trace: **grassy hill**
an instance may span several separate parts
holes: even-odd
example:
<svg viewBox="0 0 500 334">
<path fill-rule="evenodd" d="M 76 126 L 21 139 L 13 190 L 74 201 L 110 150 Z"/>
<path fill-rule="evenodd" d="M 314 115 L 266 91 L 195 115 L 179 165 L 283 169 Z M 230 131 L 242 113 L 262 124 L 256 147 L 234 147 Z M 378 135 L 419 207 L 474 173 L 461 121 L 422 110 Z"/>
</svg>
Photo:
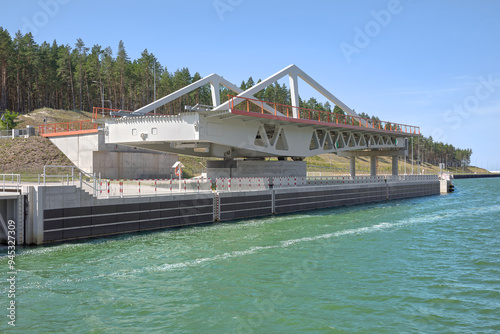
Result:
<svg viewBox="0 0 500 334">
<path fill-rule="evenodd" d="M 46 138 L 34 136 L 29 138 L 0 139 L 0 173 L 38 174 L 43 172 L 43 165 L 72 165 L 68 158 L 63 154 Z M 43 108 L 24 115 L 20 115 L 16 120 L 18 123 L 17 128 L 24 128 L 28 125 L 35 126 L 43 125 L 45 119 L 47 123 L 58 123 L 92 119 L 92 114 L 87 112 L 59 110 Z M 318 156 L 307 158 L 308 172 L 313 175 L 324 176 L 349 173 L 349 158 L 343 158 L 333 154 L 323 154 Z M 185 170 L 186 176 L 195 176 L 207 171 L 205 167 L 208 159 L 185 156 L 180 156 L 179 160 L 186 166 Z M 379 157 L 378 162 L 377 174 L 391 174 L 391 159 L 386 157 Z M 356 159 L 358 175 L 369 174 L 370 159 L 361 157 Z M 455 173 L 489 173 L 485 169 L 473 167 L 463 168 L 449 170 Z M 421 166 L 425 174 L 435 174 L 439 173 L 439 167 L 428 164 Z M 405 174 L 404 160 L 400 160 L 399 167 L 399 174 Z M 411 162 L 408 158 L 406 165 L 406 173 L 411 173 Z M 413 169 L 414 173 L 419 173 L 418 166 L 414 165 Z"/>
<path fill-rule="evenodd" d="M 0 139 L 0 173 L 19 173 L 25 175 L 35 175 L 43 172 L 43 165 L 73 165 L 69 159 L 48 139 L 36 136 L 26 138 Z M 44 124 L 44 119 L 49 123 L 58 123 L 91 119 L 93 114 L 85 112 L 60 110 L 44 108 L 33 111 L 28 114 L 21 115 L 16 118 L 17 125 L 16 128 L 23 129 L 29 125 L 37 127 Z"/>
</svg>

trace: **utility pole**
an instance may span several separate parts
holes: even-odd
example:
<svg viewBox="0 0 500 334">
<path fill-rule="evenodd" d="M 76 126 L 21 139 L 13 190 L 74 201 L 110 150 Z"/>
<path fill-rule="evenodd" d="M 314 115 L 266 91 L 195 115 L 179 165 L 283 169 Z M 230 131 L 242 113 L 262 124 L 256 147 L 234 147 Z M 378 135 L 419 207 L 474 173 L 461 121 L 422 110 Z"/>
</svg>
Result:
<svg viewBox="0 0 500 334">
<path fill-rule="evenodd" d="M 414 173 L 414 149 L 413 151 L 414 143 L 414 137 L 412 137 L 412 176 Z"/>
<path fill-rule="evenodd" d="M 155 74 L 156 68 L 156 60 L 154 60 L 153 77 L 154 75 L 154 101 L 156 101 L 156 72 Z M 156 107 L 154 110 L 154 114 L 156 115 Z"/>
</svg>

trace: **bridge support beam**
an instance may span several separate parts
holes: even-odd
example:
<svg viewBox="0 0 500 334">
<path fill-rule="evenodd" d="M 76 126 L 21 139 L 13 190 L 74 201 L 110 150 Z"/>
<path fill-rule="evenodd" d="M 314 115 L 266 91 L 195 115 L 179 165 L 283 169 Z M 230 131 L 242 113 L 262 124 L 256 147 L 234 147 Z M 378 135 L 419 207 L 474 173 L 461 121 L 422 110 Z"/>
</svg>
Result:
<svg viewBox="0 0 500 334">
<path fill-rule="evenodd" d="M 351 156 L 350 159 L 350 174 L 353 178 L 356 174 L 356 159 L 355 161 L 356 157 L 355 156 Z"/>
<path fill-rule="evenodd" d="M 375 156 L 371 156 L 370 159 L 370 176 L 376 176 L 377 174 L 377 157 Z"/>
</svg>

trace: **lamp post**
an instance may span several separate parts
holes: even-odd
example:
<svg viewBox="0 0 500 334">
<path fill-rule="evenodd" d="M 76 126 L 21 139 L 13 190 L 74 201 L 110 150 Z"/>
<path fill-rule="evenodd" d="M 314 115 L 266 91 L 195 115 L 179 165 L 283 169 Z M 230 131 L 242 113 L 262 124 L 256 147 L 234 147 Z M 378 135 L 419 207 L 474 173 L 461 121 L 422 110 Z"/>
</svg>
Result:
<svg viewBox="0 0 500 334">
<path fill-rule="evenodd" d="M 101 92 L 102 111 L 102 115 L 104 118 L 104 101 L 105 103 L 104 96 L 104 87 L 100 81 L 97 81 L 93 80 L 92 82 L 99 84 Z"/>
</svg>

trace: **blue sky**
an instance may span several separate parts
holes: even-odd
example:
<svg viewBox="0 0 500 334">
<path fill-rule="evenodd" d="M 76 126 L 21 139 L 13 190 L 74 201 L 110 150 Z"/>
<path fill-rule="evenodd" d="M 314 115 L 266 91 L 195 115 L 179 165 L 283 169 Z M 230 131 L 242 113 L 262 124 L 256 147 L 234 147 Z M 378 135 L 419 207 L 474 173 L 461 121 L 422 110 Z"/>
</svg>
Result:
<svg viewBox="0 0 500 334">
<path fill-rule="evenodd" d="M 24 0 L 3 2 L 0 14 L 0 24 L 13 35 L 17 30 L 33 32 L 37 43 L 54 40 L 73 46 L 79 37 L 90 47 L 95 44 L 110 46 L 116 51 L 119 41 L 123 40 L 129 56 L 134 60 L 146 48 L 170 71 L 185 67 L 204 76 L 215 72 L 237 84 L 251 76 L 255 79 L 264 78 L 291 64 L 297 65 L 345 103 L 357 111 L 379 116 L 383 120 L 421 126 L 423 134 L 459 147 L 473 149 L 472 163 L 493 170 L 500 170 L 500 151 L 493 146 L 500 140 L 500 33 L 500 2 L 492 0 L 474 1 L 389 0 L 355 1 L 320 0 L 316 1 L 225 0 L 141 1 Z M 313 96 L 324 101 L 320 95 L 299 83 L 299 91 L 302 98 Z"/>
</svg>

